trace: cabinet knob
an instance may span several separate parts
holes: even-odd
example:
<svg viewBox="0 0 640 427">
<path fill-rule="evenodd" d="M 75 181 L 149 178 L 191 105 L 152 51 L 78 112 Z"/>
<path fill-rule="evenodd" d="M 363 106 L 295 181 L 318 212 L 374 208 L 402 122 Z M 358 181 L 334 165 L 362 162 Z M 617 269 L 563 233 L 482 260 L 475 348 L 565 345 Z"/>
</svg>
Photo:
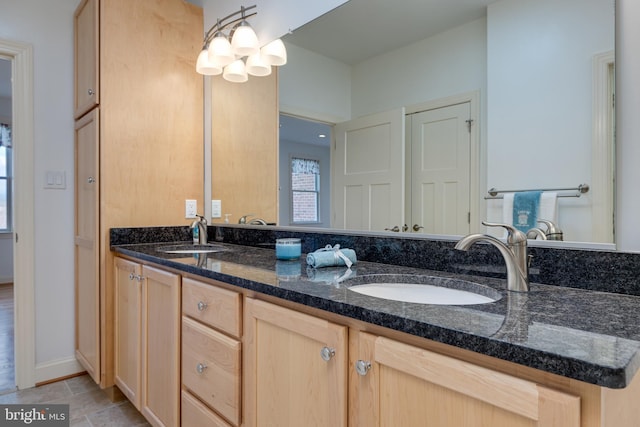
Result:
<svg viewBox="0 0 640 427">
<path fill-rule="evenodd" d="M 330 361 L 335 355 L 335 349 L 326 346 L 321 349 L 321 350 L 320 354 L 323 360 L 326 361 Z"/>
<path fill-rule="evenodd" d="M 197 370 L 198 374 L 202 374 L 207 367 L 206 365 L 202 363 L 198 363 L 196 367 L 196 372 Z"/>
<path fill-rule="evenodd" d="M 94 93 L 93 89 L 89 88 L 88 91 L 88 95 L 92 96 Z"/>
<path fill-rule="evenodd" d="M 90 184 L 95 183 L 95 181 L 96 181 L 94 177 L 89 177 L 88 176 L 87 181 Z"/>
<path fill-rule="evenodd" d="M 136 276 L 132 271 L 129 276 L 129 280 L 133 280 L 137 277 Z"/>
<path fill-rule="evenodd" d="M 208 304 L 202 301 L 199 301 L 197 305 L 197 307 L 198 311 L 202 312 L 203 311 L 208 307 Z"/>
<path fill-rule="evenodd" d="M 357 373 L 362 376 L 366 376 L 369 371 L 371 368 L 371 364 L 369 361 L 357 360 L 355 363 L 355 368 Z"/>
</svg>

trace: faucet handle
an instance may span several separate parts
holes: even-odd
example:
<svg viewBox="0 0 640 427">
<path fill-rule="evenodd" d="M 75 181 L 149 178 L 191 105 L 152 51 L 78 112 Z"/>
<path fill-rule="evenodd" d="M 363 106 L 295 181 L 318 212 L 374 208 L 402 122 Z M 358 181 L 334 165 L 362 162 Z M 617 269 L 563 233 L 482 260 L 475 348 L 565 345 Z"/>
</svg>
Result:
<svg viewBox="0 0 640 427">
<path fill-rule="evenodd" d="M 510 224 L 502 223 L 493 223 L 485 221 L 482 221 L 482 224 L 489 227 L 502 227 L 506 229 L 508 234 L 507 237 L 507 243 L 512 244 L 519 244 L 526 243 L 527 239 L 527 235 Z"/>
<path fill-rule="evenodd" d="M 203 216 L 196 214 L 196 218 L 197 216 L 200 220 L 200 222 L 201 222 L 205 225 L 207 225 L 207 221 L 204 216 Z"/>
</svg>

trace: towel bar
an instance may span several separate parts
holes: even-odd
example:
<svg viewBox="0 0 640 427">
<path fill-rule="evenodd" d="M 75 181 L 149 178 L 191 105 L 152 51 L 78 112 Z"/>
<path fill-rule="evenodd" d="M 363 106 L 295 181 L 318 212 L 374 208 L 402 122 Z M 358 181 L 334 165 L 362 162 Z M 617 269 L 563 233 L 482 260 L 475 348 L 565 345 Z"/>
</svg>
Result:
<svg viewBox="0 0 640 427">
<path fill-rule="evenodd" d="M 569 194 L 558 194 L 558 197 L 581 197 L 581 195 L 589 191 L 589 184 L 581 184 L 577 187 L 567 188 L 552 188 L 542 189 L 520 190 L 498 190 L 494 188 L 489 189 L 488 192 L 489 196 L 484 197 L 485 200 L 502 199 L 505 197 L 497 194 L 504 193 L 511 193 L 529 191 L 577 191 L 577 193 Z"/>
</svg>

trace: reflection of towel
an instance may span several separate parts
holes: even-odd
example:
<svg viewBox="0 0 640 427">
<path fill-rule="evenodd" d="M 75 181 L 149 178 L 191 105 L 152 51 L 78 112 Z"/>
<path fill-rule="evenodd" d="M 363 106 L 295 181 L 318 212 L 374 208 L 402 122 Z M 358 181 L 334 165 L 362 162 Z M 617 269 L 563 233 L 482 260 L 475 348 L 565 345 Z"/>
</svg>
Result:
<svg viewBox="0 0 640 427">
<path fill-rule="evenodd" d="M 314 282 L 324 282 L 336 285 L 338 285 L 343 281 L 350 277 L 355 273 L 349 268 L 344 267 L 327 268 L 322 270 L 318 270 L 309 266 L 308 265 L 306 273 L 309 279 Z"/>
<path fill-rule="evenodd" d="M 308 253 L 306 258 L 307 264 L 315 268 L 334 266 L 345 266 L 349 267 L 357 262 L 355 251 L 352 249 L 340 249 L 340 245 L 332 246 L 328 244 L 325 248 L 319 249 L 312 253 Z"/>
<path fill-rule="evenodd" d="M 540 197 L 542 192 L 538 191 L 529 191 L 525 192 L 519 192 L 514 194 L 512 215 L 512 223 L 515 228 L 525 233 L 532 228 L 537 226 L 538 211 L 540 203 Z"/>
<path fill-rule="evenodd" d="M 545 219 L 557 224 L 557 193 L 553 192 L 543 192 L 539 199 L 539 203 L 536 217 L 533 225 L 522 232 L 525 232 L 534 227 L 539 227 L 539 224 L 536 223 L 538 219 Z M 514 202 L 515 194 L 523 194 L 521 193 L 508 193 L 504 195 L 503 204 L 503 222 L 513 225 L 520 229 L 517 225 L 517 221 L 514 221 Z"/>
</svg>

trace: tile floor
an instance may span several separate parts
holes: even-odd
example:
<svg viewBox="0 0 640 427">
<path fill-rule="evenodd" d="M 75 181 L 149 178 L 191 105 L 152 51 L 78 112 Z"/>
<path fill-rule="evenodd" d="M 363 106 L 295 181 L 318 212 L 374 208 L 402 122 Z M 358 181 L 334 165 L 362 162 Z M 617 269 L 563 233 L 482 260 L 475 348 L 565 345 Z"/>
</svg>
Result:
<svg viewBox="0 0 640 427">
<path fill-rule="evenodd" d="M 37 404 L 41 403 L 62 404 L 69 404 L 70 420 L 70 427 L 122 427 L 145 426 L 150 425 L 128 400 L 113 402 L 106 395 L 93 381 L 87 374 L 69 379 L 29 389 L 0 394 L 0 404 L 15 404 L 24 403 Z"/>
</svg>

